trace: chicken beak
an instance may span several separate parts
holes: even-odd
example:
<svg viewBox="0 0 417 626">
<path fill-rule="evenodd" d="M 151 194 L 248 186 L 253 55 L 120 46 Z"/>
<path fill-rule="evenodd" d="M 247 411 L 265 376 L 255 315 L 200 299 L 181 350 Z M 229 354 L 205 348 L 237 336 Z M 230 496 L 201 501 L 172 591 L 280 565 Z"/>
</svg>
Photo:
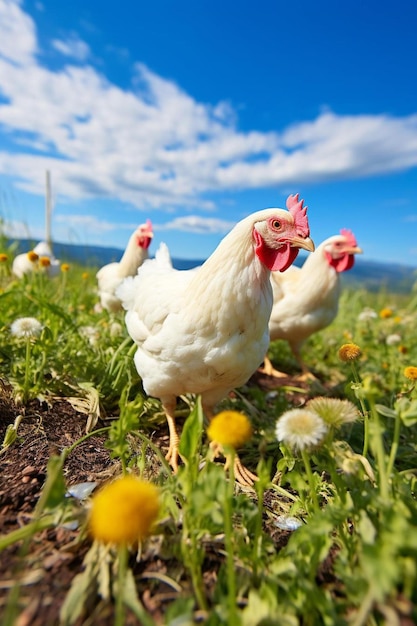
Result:
<svg viewBox="0 0 417 626">
<path fill-rule="evenodd" d="M 354 247 L 352 247 L 348 252 L 352 254 L 362 254 L 363 252 L 363 251 L 360 247 L 356 246 Z"/>
<path fill-rule="evenodd" d="M 304 249 L 312 253 L 315 249 L 315 245 L 313 241 L 310 237 L 306 237 L 306 238 L 296 236 L 292 238 L 291 243 L 292 246 Z"/>
</svg>

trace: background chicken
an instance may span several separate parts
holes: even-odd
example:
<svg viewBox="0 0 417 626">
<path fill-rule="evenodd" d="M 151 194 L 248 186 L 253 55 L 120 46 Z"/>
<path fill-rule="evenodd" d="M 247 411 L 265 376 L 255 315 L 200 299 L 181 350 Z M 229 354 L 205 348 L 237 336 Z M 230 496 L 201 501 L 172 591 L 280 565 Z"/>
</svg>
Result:
<svg viewBox="0 0 417 626">
<path fill-rule="evenodd" d="M 39 269 L 39 258 L 49 258 L 49 265 L 41 269 L 50 277 L 53 277 L 59 274 L 60 270 L 60 261 L 56 259 L 49 244 L 45 241 L 41 241 L 30 251 L 35 253 L 35 259 L 31 260 L 28 253 L 23 253 L 16 256 L 13 261 L 12 268 L 12 272 L 16 277 L 21 278 L 26 274 L 28 274 Z"/>
<path fill-rule="evenodd" d="M 351 269 L 354 263 L 354 255 L 363 251 L 357 246 L 356 240 L 352 232 L 342 229 L 340 235 L 332 236 L 321 243 L 313 253 L 309 255 L 301 268 L 293 266 L 283 274 L 271 272 L 274 302 L 269 323 L 270 340 L 286 339 L 302 371 L 302 378 L 309 377 L 311 373 L 301 357 L 301 348 L 304 341 L 312 334 L 328 326 L 337 315 L 340 290 L 340 273 Z M 278 377 L 288 376 L 274 369 L 267 356 L 261 372 Z"/>
<path fill-rule="evenodd" d="M 126 310 L 126 323 L 129 334 L 138 346 L 134 360 L 146 393 L 161 400 L 169 426 L 170 442 L 167 457 L 173 469 L 177 470 L 179 438 L 175 422 L 176 397 L 187 393 L 200 394 L 205 415 L 209 418 L 213 415 L 215 405 L 233 389 L 245 383 L 262 362 L 269 342 L 268 323 L 272 305 L 272 290 L 269 271 L 284 271 L 294 262 L 300 247 L 310 251 L 315 247 L 309 236 L 309 227 L 305 208 L 297 196 L 290 196 L 287 201 L 288 211 L 281 209 L 267 209 L 254 213 L 237 224 L 203 265 L 190 271 L 178 271 L 159 264 L 157 259 L 149 260 L 140 268 L 136 277 L 123 282 L 117 292 Z M 237 459 L 236 476 L 242 482 L 246 482 L 243 467 Z"/>
<path fill-rule="evenodd" d="M 120 301 L 115 294 L 116 289 L 125 278 L 129 276 L 134 276 L 141 265 L 148 257 L 148 249 L 153 237 L 152 225 L 149 219 L 145 224 L 141 224 L 132 234 L 129 240 L 124 253 L 119 262 L 115 262 L 105 265 L 97 272 L 96 276 L 98 283 L 98 290 L 101 306 L 110 312 L 115 312 L 122 309 Z"/>
</svg>

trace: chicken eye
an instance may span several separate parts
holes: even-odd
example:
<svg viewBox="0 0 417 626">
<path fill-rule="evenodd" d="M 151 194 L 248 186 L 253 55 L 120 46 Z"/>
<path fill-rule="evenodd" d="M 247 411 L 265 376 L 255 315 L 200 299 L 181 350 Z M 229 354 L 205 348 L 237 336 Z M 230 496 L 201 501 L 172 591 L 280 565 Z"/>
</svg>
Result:
<svg viewBox="0 0 417 626">
<path fill-rule="evenodd" d="M 272 227 L 277 230 L 281 229 L 281 223 L 280 221 L 275 219 L 275 220 L 272 221 Z"/>
</svg>

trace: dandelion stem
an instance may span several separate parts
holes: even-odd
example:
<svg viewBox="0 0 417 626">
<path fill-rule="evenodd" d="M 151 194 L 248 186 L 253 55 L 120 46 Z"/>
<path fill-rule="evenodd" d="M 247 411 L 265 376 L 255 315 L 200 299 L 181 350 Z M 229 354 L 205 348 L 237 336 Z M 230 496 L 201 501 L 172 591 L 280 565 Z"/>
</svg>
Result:
<svg viewBox="0 0 417 626">
<path fill-rule="evenodd" d="M 385 465 L 385 454 L 383 442 L 382 431 L 378 413 L 374 406 L 371 406 L 374 425 L 373 434 L 373 446 L 378 467 L 380 494 L 384 500 L 389 500 L 389 490 L 387 469 Z"/>
<path fill-rule="evenodd" d="M 401 423 L 401 419 L 399 411 L 397 412 L 395 420 L 393 438 L 391 446 L 390 454 L 387 467 L 387 475 L 389 481 L 391 474 L 393 470 L 396 457 L 398 451 L 400 435 Z"/>
<path fill-rule="evenodd" d="M 238 619 L 236 605 L 236 584 L 234 560 L 233 537 L 232 519 L 233 513 L 233 505 L 235 478 L 234 472 L 235 452 L 233 448 L 229 452 L 230 456 L 229 479 L 227 486 L 226 496 L 224 506 L 224 519 L 225 537 L 226 559 L 227 575 L 228 597 L 228 604 L 229 608 L 228 621 L 229 624 L 238 624 Z"/>
<path fill-rule="evenodd" d="M 118 562 L 117 591 L 115 611 L 115 620 L 114 622 L 115 626 L 124 626 L 125 622 L 125 611 L 124 592 L 128 558 L 128 549 L 126 543 L 119 544 L 118 553 Z"/>
<path fill-rule="evenodd" d="M 362 456 L 366 457 L 368 452 L 369 446 L 369 413 L 362 398 L 359 395 L 359 400 L 364 420 L 364 440 L 363 447 Z M 362 382 L 358 373 L 355 362 L 352 361 L 351 364 L 352 373 L 356 384 L 361 385 Z"/>
<path fill-rule="evenodd" d="M 25 405 L 28 399 L 29 391 L 29 381 L 30 369 L 31 347 L 31 339 L 29 335 L 26 339 L 25 369 L 24 384 L 23 393 L 23 402 Z"/>
<path fill-rule="evenodd" d="M 312 473 L 310 458 L 308 454 L 305 449 L 301 449 L 301 454 L 304 464 L 310 489 L 311 500 L 312 500 L 314 511 L 317 512 L 319 511 L 319 504 L 315 488 L 313 472 Z"/>
</svg>

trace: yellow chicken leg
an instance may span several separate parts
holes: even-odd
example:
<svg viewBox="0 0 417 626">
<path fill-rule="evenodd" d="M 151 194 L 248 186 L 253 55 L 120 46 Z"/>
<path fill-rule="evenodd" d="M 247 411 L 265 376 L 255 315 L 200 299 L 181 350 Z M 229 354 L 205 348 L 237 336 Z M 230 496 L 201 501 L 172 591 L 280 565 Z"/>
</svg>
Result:
<svg viewBox="0 0 417 626">
<path fill-rule="evenodd" d="M 234 460 L 234 475 L 237 482 L 243 486 L 253 486 L 254 482 L 258 480 L 258 477 L 244 466 L 236 452 L 234 455 L 229 454 L 225 454 L 226 461 L 224 467 L 225 472 L 229 469 L 232 457 Z M 213 458 L 215 458 L 221 454 L 224 454 L 222 445 L 212 440 L 210 447 L 213 453 Z"/>
<path fill-rule="evenodd" d="M 258 371 L 263 374 L 277 378 L 283 378 L 288 377 L 288 374 L 286 374 L 275 369 L 267 355 L 265 355 L 263 365 L 263 367 L 258 368 Z"/>
<path fill-rule="evenodd" d="M 169 430 L 169 446 L 167 454 L 164 456 L 169 463 L 175 474 L 178 470 L 179 452 L 179 444 L 180 438 L 176 427 L 175 414 L 175 404 L 169 403 L 163 403 L 163 409 L 164 409 Z"/>
</svg>

